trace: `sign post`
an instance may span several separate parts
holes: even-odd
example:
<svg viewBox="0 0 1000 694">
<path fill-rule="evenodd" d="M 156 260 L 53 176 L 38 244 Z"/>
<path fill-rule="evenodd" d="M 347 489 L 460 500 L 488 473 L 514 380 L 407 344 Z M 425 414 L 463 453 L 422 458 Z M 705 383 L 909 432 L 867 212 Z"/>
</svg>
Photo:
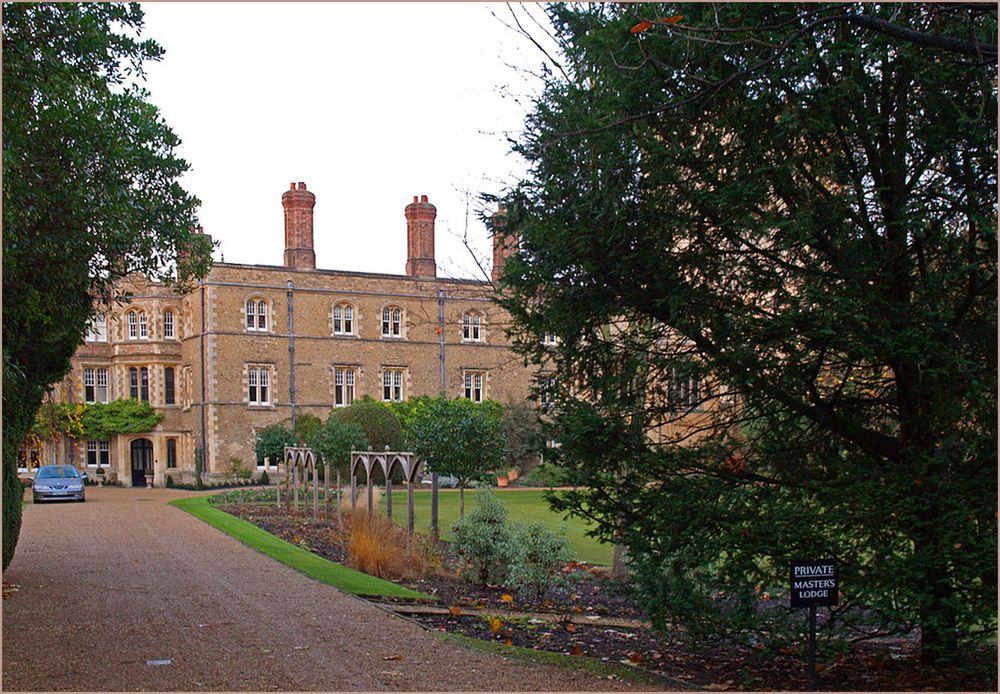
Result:
<svg viewBox="0 0 1000 694">
<path fill-rule="evenodd" d="M 807 673 L 809 691 L 817 691 L 817 679 L 815 667 L 816 633 L 816 606 L 835 606 L 838 602 L 838 580 L 835 560 L 829 559 L 822 560 L 793 560 L 790 564 L 790 607 L 794 609 L 808 607 L 808 650 Z"/>
</svg>

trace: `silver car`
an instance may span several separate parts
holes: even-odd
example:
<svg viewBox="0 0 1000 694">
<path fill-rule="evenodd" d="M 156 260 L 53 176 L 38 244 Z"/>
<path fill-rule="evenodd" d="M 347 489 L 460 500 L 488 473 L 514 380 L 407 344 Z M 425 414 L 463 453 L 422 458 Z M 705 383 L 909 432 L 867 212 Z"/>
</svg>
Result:
<svg viewBox="0 0 1000 694">
<path fill-rule="evenodd" d="M 84 481 L 76 469 L 69 465 L 49 465 L 38 468 L 32 483 L 32 495 L 34 503 L 44 500 L 59 499 L 72 499 L 81 502 L 85 502 Z"/>
</svg>

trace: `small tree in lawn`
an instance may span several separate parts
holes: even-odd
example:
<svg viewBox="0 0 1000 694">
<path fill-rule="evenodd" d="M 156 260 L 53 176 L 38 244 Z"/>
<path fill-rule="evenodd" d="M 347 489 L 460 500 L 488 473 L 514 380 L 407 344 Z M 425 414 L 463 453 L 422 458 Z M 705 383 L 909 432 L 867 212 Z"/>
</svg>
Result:
<svg viewBox="0 0 1000 694">
<path fill-rule="evenodd" d="M 431 465 L 436 473 L 457 477 L 460 493 L 460 517 L 464 517 L 464 489 L 470 482 L 482 478 L 486 472 L 502 464 L 506 455 L 506 447 L 502 406 L 493 400 L 478 404 L 463 398 L 448 400 L 441 398 L 427 398 L 423 406 L 415 409 L 408 427 L 408 439 L 417 454 Z"/>
<path fill-rule="evenodd" d="M 341 487 L 341 473 L 349 471 L 351 451 L 368 449 L 369 444 L 364 432 L 356 422 L 344 422 L 332 416 L 313 436 L 308 445 L 312 448 L 318 459 L 325 467 L 328 475 L 331 467 L 335 470 L 338 493 Z"/>
<path fill-rule="evenodd" d="M 391 450 L 400 450 L 403 445 L 403 436 L 401 424 L 391 408 L 382 403 L 374 400 L 367 396 L 359 400 L 355 400 L 350 406 L 343 408 L 335 408 L 331 413 L 330 419 L 336 419 L 345 423 L 352 422 L 358 425 L 365 434 L 370 450 L 379 451 L 385 450 L 386 446 Z"/>
<path fill-rule="evenodd" d="M 284 450 L 286 446 L 293 447 L 299 445 L 299 440 L 295 434 L 285 427 L 279 424 L 266 427 L 258 432 L 255 444 L 255 450 L 258 464 L 262 464 L 265 458 L 269 458 L 276 466 L 284 460 Z"/>
<path fill-rule="evenodd" d="M 302 413 L 296 418 L 294 432 L 298 439 L 302 445 L 310 445 L 309 443 L 323 426 L 323 422 L 318 416 L 308 413 Z"/>
</svg>

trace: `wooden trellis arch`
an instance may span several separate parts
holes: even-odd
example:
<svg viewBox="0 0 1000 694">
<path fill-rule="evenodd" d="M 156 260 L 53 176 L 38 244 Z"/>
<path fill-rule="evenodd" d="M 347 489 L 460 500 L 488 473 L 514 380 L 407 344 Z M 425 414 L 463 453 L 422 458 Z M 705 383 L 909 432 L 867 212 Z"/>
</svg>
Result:
<svg viewBox="0 0 1000 694">
<path fill-rule="evenodd" d="M 294 498 L 294 511 L 299 512 L 299 470 L 302 469 L 305 496 L 308 498 L 308 491 L 309 473 L 312 472 L 313 512 L 313 519 L 318 521 L 319 511 L 319 489 L 318 468 L 313 450 L 308 447 L 289 447 L 285 446 L 284 455 L 286 498 L 286 505 Z M 293 486 L 293 493 L 289 495 L 288 486 L 291 482 Z M 280 483 L 278 487 L 280 496 Z"/>
<path fill-rule="evenodd" d="M 352 510 L 356 510 L 357 488 L 357 478 L 359 470 L 363 468 L 366 475 L 368 514 L 373 514 L 372 470 L 378 467 L 383 473 L 385 481 L 387 517 L 392 518 L 392 503 L 391 499 L 392 485 L 391 476 L 397 465 L 401 470 L 407 487 L 408 497 L 408 511 L 407 524 L 408 532 L 412 533 L 414 528 L 413 485 L 419 474 L 423 463 L 411 452 L 369 452 L 352 451 L 350 455 L 351 485 L 351 502 Z"/>
</svg>

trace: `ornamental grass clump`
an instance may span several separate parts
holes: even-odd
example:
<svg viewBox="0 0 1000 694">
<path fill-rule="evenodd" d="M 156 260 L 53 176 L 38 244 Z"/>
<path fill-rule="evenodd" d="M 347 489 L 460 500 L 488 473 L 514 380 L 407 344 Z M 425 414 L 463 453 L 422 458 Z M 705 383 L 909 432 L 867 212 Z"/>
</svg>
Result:
<svg viewBox="0 0 1000 694">
<path fill-rule="evenodd" d="M 477 492 L 472 510 L 464 519 L 460 519 L 453 528 L 451 548 L 462 565 L 462 574 L 468 580 L 484 585 L 503 582 L 507 579 L 508 568 L 519 561 L 519 553 L 514 531 L 508 523 L 508 511 L 491 491 L 484 489 Z"/>
<path fill-rule="evenodd" d="M 385 579 L 422 578 L 440 571 L 440 559 L 433 550 L 433 544 L 418 534 L 408 537 L 406 532 L 384 516 L 378 514 L 368 515 L 367 510 L 359 509 L 353 512 L 348 509 L 343 511 L 345 535 L 349 565 L 367 574 Z"/>
</svg>

